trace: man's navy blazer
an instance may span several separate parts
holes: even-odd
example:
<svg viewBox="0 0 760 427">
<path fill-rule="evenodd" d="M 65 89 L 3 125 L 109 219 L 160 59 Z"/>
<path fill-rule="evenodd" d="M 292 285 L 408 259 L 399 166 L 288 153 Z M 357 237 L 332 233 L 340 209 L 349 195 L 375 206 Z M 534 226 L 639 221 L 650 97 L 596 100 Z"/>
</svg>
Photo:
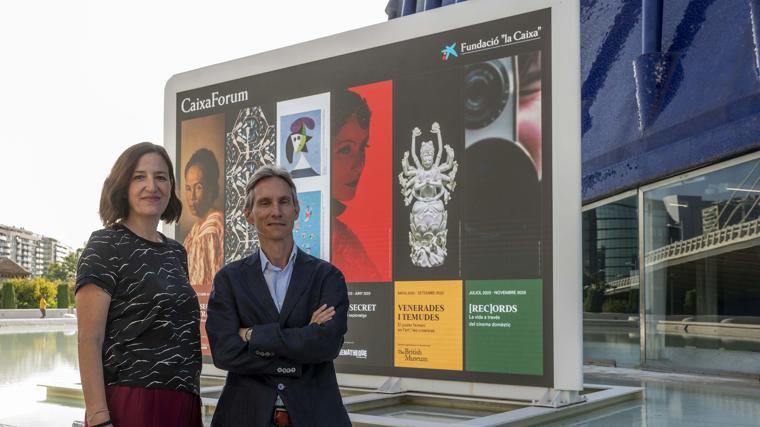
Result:
<svg viewBox="0 0 760 427">
<path fill-rule="evenodd" d="M 288 289 L 279 314 L 263 277 L 259 252 L 225 266 L 215 276 L 207 310 L 206 329 L 215 366 L 229 372 L 212 421 L 213 427 L 242 426 L 270 426 L 277 393 L 281 397 L 290 414 L 294 426 L 351 426 L 339 391 L 333 363 L 340 351 L 347 328 L 348 299 L 344 276 L 338 269 L 329 263 L 309 255 L 298 249 Z M 335 308 L 335 317 L 321 325 L 309 324 L 312 313 L 324 303 Z M 239 328 L 253 327 L 250 343 L 246 343 L 239 337 Z"/>
</svg>

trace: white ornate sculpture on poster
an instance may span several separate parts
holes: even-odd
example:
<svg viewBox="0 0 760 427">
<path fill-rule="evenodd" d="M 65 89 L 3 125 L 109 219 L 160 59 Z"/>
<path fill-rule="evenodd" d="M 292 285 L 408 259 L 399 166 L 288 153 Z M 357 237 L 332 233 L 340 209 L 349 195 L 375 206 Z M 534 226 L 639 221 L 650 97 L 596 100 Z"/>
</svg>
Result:
<svg viewBox="0 0 760 427">
<path fill-rule="evenodd" d="M 274 164 L 275 160 L 275 149 L 276 145 L 274 124 L 269 124 L 260 106 L 241 108 L 231 130 L 226 134 L 225 147 L 225 203 L 224 258 L 227 263 L 246 256 L 258 249 L 258 237 L 242 216 L 236 213 L 242 212 L 245 198 L 245 187 L 249 178 L 263 165 Z"/>
<path fill-rule="evenodd" d="M 403 170 L 398 176 L 405 205 L 408 206 L 413 203 L 410 215 L 410 224 L 409 241 L 411 250 L 410 257 L 414 265 L 427 268 L 440 266 L 444 263 L 447 253 L 447 213 L 444 207 L 449 201 L 456 185 L 455 178 L 458 165 L 454 158 L 455 153 L 450 145 L 443 145 L 439 122 L 433 122 L 430 132 L 437 136 L 437 151 L 432 140 L 422 142 L 420 148 L 421 161 L 417 156 L 416 147 L 416 138 L 423 134 L 417 126 L 412 131 L 411 150 L 414 166 L 409 165 L 409 151 L 405 152 L 402 161 Z M 446 152 L 446 161 L 441 164 L 444 148 Z"/>
</svg>

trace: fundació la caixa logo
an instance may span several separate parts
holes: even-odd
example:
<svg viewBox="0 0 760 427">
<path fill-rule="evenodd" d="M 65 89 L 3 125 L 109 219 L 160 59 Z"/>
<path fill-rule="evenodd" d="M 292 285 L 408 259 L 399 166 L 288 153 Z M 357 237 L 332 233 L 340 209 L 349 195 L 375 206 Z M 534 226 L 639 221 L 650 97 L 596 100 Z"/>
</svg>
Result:
<svg viewBox="0 0 760 427">
<path fill-rule="evenodd" d="M 457 43 L 453 43 L 449 45 L 445 45 L 444 49 L 441 50 L 442 56 L 441 60 L 445 61 L 449 60 L 450 57 L 458 57 L 458 54 L 455 47 Z"/>
</svg>

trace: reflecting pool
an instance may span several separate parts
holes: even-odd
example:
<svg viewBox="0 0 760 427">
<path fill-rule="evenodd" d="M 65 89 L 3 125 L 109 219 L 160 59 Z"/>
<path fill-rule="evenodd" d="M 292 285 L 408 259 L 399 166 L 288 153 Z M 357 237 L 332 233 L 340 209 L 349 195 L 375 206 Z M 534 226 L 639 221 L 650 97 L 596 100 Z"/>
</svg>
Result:
<svg viewBox="0 0 760 427">
<path fill-rule="evenodd" d="M 552 427 L 567 426 L 631 427 L 638 426 L 760 426 L 760 391 L 755 380 L 673 374 L 638 370 L 587 366 L 585 378 L 588 383 L 639 386 L 644 389 L 643 399 L 631 401 L 593 411 L 548 425 Z M 74 324 L 51 331 L 39 332 L 39 329 L 0 328 L 0 427 L 34 427 L 38 426 L 71 427 L 74 421 L 81 421 L 85 413 L 82 400 L 46 399 L 46 388 L 39 385 L 73 386 L 79 383 L 76 331 Z M 638 338 L 633 334 L 611 339 L 623 345 Z M 208 391 L 218 388 L 219 383 L 207 383 Z M 207 426 L 211 421 L 208 413 L 204 418 Z"/>
<path fill-rule="evenodd" d="M 643 400 L 637 401 L 629 401 L 546 425 L 543 427 L 634 427 L 645 426 L 690 427 L 747 427 L 760 425 L 760 391 L 748 389 L 743 385 L 739 387 L 689 381 L 664 382 L 656 378 L 652 380 L 624 381 L 623 384 L 641 386 L 644 390 Z"/>
<path fill-rule="evenodd" d="M 71 385 L 79 382 L 76 325 L 60 326 L 57 331 L 35 332 L 39 329 L 0 329 L 0 425 L 7 425 L 16 427 L 31 426 L 71 427 L 73 422 L 83 420 L 84 410 L 83 402 L 61 400 L 57 401 L 46 401 L 46 389 L 39 384 L 50 384 Z"/>
</svg>

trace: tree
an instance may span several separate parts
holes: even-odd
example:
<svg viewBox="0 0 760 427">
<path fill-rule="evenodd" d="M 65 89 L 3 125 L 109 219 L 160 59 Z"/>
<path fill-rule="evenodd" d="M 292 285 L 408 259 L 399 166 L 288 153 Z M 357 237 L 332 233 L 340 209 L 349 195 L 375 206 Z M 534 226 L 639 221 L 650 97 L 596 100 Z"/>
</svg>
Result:
<svg viewBox="0 0 760 427">
<path fill-rule="evenodd" d="M 76 276 L 77 267 L 79 259 L 84 248 L 80 248 L 70 253 L 70 254 L 65 257 L 62 263 L 63 267 L 67 274 L 67 280 L 74 280 Z"/>
<path fill-rule="evenodd" d="M 43 277 L 48 280 L 56 282 L 65 282 L 69 280 L 68 273 L 66 272 L 62 263 L 53 263 L 48 266 L 47 271 Z"/>
<path fill-rule="evenodd" d="M 6 281 L 2 288 L 2 308 L 7 309 L 13 309 L 17 308 L 17 304 L 15 292 L 14 288 L 12 284 Z"/>
<path fill-rule="evenodd" d="M 77 265 L 83 249 L 79 248 L 68 255 L 59 263 L 54 263 L 49 265 L 48 270 L 44 277 L 50 281 L 61 282 L 68 282 L 74 280 L 76 273 Z"/>
<path fill-rule="evenodd" d="M 604 293 L 607 287 L 603 271 L 601 270 L 595 273 L 584 272 L 583 312 L 593 312 L 597 313 L 603 311 Z"/>
<path fill-rule="evenodd" d="M 584 312 L 592 312 L 597 313 L 603 311 L 604 295 L 604 288 L 599 286 L 592 285 L 586 288 L 586 291 L 584 296 L 583 307 Z"/>
</svg>

